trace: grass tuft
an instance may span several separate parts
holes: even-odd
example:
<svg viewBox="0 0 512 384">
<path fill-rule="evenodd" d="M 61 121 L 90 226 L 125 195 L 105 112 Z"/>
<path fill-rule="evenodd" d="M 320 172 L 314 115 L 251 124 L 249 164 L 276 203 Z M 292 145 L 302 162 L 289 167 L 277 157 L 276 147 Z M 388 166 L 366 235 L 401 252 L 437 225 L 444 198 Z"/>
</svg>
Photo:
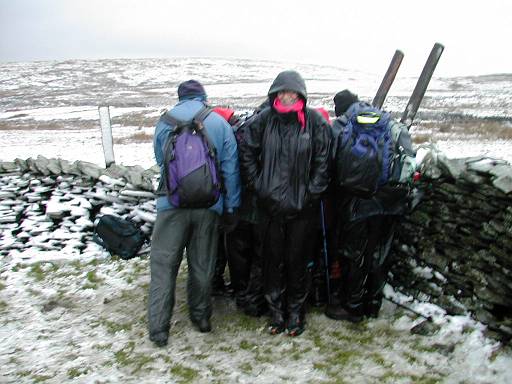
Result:
<svg viewBox="0 0 512 384">
<path fill-rule="evenodd" d="M 172 368 L 171 366 L 170 372 L 173 376 L 177 376 L 182 379 L 180 382 L 185 383 L 190 383 L 197 379 L 199 375 L 198 371 L 189 367 L 187 367 L 181 364 L 175 364 Z"/>
<path fill-rule="evenodd" d="M 44 280 L 45 278 L 45 273 L 42 268 L 40 262 L 32 264 L 32 265 L 27 273 L 27 275 L 31 277 L 35 280 L 39 282 Z"/>
<path fill-rule="evenodd" d="M 129 136 L 114 139 L 114 144 L 120 144 L 137 143 L 141 143 L 152 142 L 153 140 L 153 136 L 154 135 L 143 132 L 137 132 Z"/>
<path fill-rule="evenodd" d="M 89 368 L 78 367 L 74 367 L 67 370 L 67 372 L 68 378 L 73 379 L 79 377 L 79 376 L 87 374 L 90 370 Z"/>
</svg>

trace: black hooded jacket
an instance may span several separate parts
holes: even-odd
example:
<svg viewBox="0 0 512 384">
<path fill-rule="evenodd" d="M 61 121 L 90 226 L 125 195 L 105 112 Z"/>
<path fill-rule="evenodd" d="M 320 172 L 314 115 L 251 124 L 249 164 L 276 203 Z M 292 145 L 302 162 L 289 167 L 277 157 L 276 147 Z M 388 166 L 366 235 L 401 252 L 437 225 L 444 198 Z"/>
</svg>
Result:
<svg viewBox="0 0 512 384">
<path fill-rule="evenodd" d="M 307 95 L 304 81 L 298 73 L 293 71 L 286 71 L 279 74 L 268 92 L 270 105 L 259 113 L 250 124 L 244 127 L 242 134 L 243 138 L 240 148 L 240 156 L 242 176 L 247 187 L 255 191 L 260 206 L 271 216 L 279 215 L 292 216 L 300 212 L 326 191 L 329 182 L 328 171 L 330 136 L 330 129 L 326 121 L 313 109 L 305 107 L 305 128 L 301 127 L 296 112 L 286 113 L 278 113 L 272 106 L 278 91 L 287 90 L 296 92 L 306 101 Z"/>
</svg>

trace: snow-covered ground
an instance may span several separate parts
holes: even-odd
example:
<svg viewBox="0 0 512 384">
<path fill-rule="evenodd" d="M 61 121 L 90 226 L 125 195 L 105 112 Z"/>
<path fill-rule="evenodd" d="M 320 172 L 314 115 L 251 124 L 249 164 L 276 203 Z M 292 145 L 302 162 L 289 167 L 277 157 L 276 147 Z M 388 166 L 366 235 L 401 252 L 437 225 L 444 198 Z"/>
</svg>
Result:
<svg viewBox="0 0 512 384">
<path fill-rule="evenodd" d="M 410 330 L 423 321 L 386 301 L 379 318 L 355 325 L 328 319 L 317 309 L 309 312 L 307 331 L 299 337 L 271 336 L 266 333 L 266 318 L 253 319 L 238 313 L 233 302 L 225 297 L 214 299 L 213 332 L 209 335 L 194 330 L 188 319 L 186 300 L 186 265 L 180 272 L 175 312 L 173 317 L 169 346 L 160 350 L 147 340 L 146 302 L 149 279 L 147 256 L 129 261 L 113 260 L 98 248 L 94 257 L 62 259 L 58 254 L 53 262 L 35 262 L 39 256 L 23 261 L 14 254 L 2 261 L 0 273 L 0 310 L 2 314 L 0 333 L 1 382 L 10 383 L 50 382 L 117 383 L 217 382 L 222 383 L 324 383 L 339 382 L 362 383 L 508 383 L 512 352 L 485 336 L 483 326 L 466 317 L 445 315 L 437 306 L 417 303 L 407 303 L 426 315 L 432 315 L 440 329 L 427 336 L 412 334 Z M 386 294 L 405 303 L 407 298 L 395 293 L 388 286 Z"/>
<path fill-rule="evenodd" d="M 37 382 L 124 383 L 154 382 L 323 383 L 345 382 L 356 383 L 509 383 L 512 352 L 486 336 L 485 327 L 466 317 L 445 315 L 441 309 L 429 304 L 414 302 L 387 287 L 387 295 L 433 318 L 439 328 L 422 337 L 409 331 L 423 320 L 386 301 L 380 318 L 356 325 L 330 320 L 315 308 L 308 314 L 308 330 L 298 338 L 272 337 L 265 333 L 266 318 L 255 319 L 239 314 L 230 299 L 215 298 L 213 321 L 214 333 L 201 334 L 192 329 L 187 315 L 185 290 L 186 264 L 181 269 L 169 347 L 157 350 L 146 338 L 146 304 L 149 276 L 148 255 L 128 261 L 111 258 L 98 246 L 90 242 L 86 251 L 12 251 L 0 260 L 0 382 L 13 383 Z M 306 77 L 311 104 L 332 110 L 332 96 L 341 89 L 350 88 L 369 101 L 378 87 L 381 76 L 334 67 L 262 61 L 211 59 L 184 59 L 152 60 L 148 59 L 22 63 L 0 63 L 0 160 L 42 156 L 104 163 L 96 106 L 107 104 L 111 106 L 117 162 L 127 165 L 152 166 L 154 162 L 150 137 L 160 111 L 175 102 L 175 88 L 180 81 L 195 78 L 204 82 L 212 104 L 230 105 L 239 110 L 251 110 L 263 100 L 272 79 L 282 69 L 295 68 Z M 476 77 L 433 79 L 418 117 L 418 125 L 412 133 L 425 134 L 420 122 L 491 123 L 511 130 L 512 74 Z M 452 137 L 436 132 L 432 141 L 452 158 L 482 154 L 512 160 L 511 139 L 468 136 Z M 398 76 L 385 107 L 395 113 L 403 110 L 416 79 Z M 135 135 L 149 135 L 149 140 L 130 140 Z"/>
</svg>

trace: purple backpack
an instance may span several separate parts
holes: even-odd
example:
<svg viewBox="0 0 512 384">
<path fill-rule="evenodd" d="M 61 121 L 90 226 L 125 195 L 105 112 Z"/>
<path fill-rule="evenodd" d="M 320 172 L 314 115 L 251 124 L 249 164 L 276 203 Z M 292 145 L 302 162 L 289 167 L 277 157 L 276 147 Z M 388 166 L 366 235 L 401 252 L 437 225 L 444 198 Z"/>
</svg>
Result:
<svg viewBox="0 0 512 384">
<path fill-rule="evenodd" d="M 219 168 L 215 148 L 211 142 L 203 125 L 204 120 L 212 110 L 204 106 L 190 121 L 180 121 L 166 113 L 160 118 L 165 122 L 173 127 L 164 146 L 164 175 L 167 195 L 170 202 L 175 208 L 207 208 L 213 206 L 220 197 L 222 188 L 219 175 Z"/>
</svg>

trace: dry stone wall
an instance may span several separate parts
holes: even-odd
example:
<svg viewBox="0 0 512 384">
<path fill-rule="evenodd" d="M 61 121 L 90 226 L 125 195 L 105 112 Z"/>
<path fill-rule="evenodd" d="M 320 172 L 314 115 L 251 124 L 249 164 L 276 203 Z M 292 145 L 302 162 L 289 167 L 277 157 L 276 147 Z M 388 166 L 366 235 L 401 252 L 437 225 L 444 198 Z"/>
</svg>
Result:
<svg viewBox="0 0 512 384">
<path fill-rule="evenodd" d="M 416 209 L 402 220 L 393 248 L 394 261 L 389 280 L 395 288 L 420 300 L 438 304 L 451 314 L 469 314 L 486 324 L 501 338 L 508 339 L 512 336 L 512 167 L 506 162 L 487 158 L 449 159 L 433 148 L 422 161 L 422 179 L 418 185 L 418 191 L 423 197 Z M 116 165 L 103 169 L 93 164 L 79 161 L 72 163 L 63 160 L 39 158 L 0 163 L 0 256 L 31 254 L 40 250 L 66 251 L 79 255 L 97 250 L 92 240 L 93 221 L 98 214 L 115 214 L 138 221 L 146 233 L 150 234 L 156 217 L 154 189 L 158 176 L 158 168 L 145 170 L 140 167 L 127 167 Z"/>
<path fill-rule="evenodd" d="M 422 180 L 417 187 L 423 196 L 421 202 L 409 216 L 405 217 L 398 231 L 394 246 L 394 260 L 391 276 L 391 284 L 400 290 L 419 299 L 438 304 L 451 314 L 469 313 L 503 338 L 509 339 L 512 335 L 512 167 L 507 162 L 486 158 L 447 159 L 442 153 L 432 150 L 427 155 L 422 163 Z"/>
<path fill-rule="evenodd" d="M 158 169 L 145 170 L 140 167 L 127 167 L 116 165 L 103 169 L 91 163 L 80 161 L 71 163 L 64 160 L 40 158 L 0 163 L 0 257 L 11 255 L 21 259 L 31 259 L 39 251 L 52 251 L 79 256 L 85 254 L 93 255 L 98 252 L 98 245 L 94 243 L 92 238 L 94 221 L 97 215 L 112 214 L 131 219 L 140 224 L 143 231 L 149 235 L 156 217 L 155 196 L 152 192 Z"/>
</svg>

